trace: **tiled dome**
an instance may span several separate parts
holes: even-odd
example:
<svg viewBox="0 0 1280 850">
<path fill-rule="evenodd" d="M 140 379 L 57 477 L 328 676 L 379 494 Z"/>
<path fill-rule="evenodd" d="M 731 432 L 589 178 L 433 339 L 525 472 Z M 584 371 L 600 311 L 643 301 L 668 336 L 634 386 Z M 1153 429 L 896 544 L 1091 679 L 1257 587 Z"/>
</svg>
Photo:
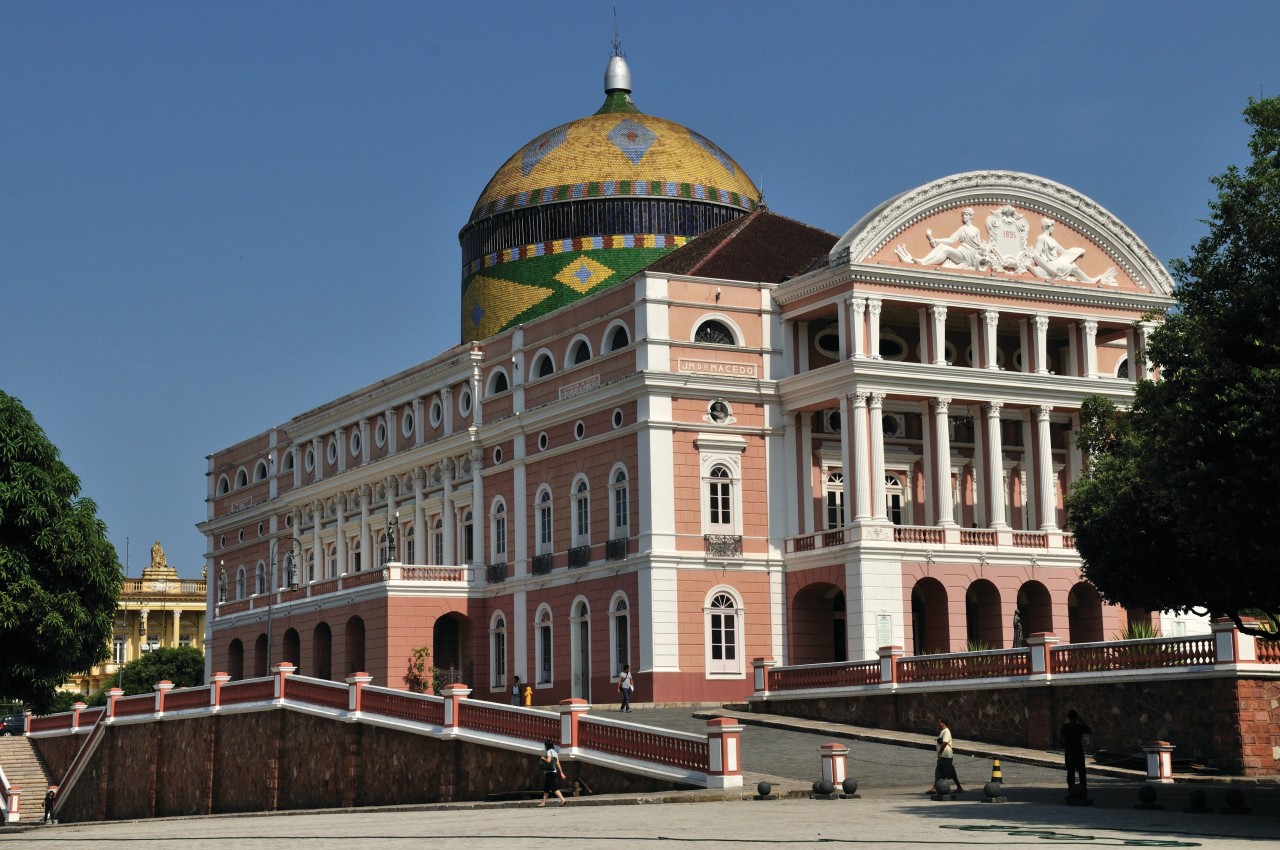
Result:
<svg viewBox="0 0 1280 850">
<path fill-rule="evenodd" d="M 606 101 L 597 113 L 559 126 L 536 137 L 507 160 L 485 187 L 459 237 L 463 252 L 462 340 L 480 339 L 563 306 L 594 291 L 614 285 L 685 242 L 760 205 L 760 192 L 740 166 L 711 140 L 679 124 L 639 112 L 631 100 L 629 71 L 621 55 L 613 56 L 606 72 Z"/>
</svg>

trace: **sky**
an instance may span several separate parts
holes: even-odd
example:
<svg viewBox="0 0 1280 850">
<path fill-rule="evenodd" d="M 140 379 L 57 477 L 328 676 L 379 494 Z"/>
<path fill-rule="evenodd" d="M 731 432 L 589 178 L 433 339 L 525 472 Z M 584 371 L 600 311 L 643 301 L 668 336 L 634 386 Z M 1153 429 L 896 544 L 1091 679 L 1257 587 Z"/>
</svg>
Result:
<svg viewBox="0 0 1280 850">
<path fill-rule="evenodd" d="M 547 129 L 597 110 L 615 28 L 610 2 L 11 2 L 0 3 L 0 388 L 24 402 L 82 482 L 131 576 L 138 576 L 156 539 L 182 576 L 198 576 L 204 564 L 206 455 L 428 358 L 459 341 L 460 252 L 456 236 L 489 178 L 512 153 Z M 1078 189 L 1127 223 L 1163 262 L 1186 255 L 1205 230 L 1212 176 L 1247 161 L 1248 131 L 1240 115 L 1250 97 L 1280 95 L 1280 2 L 1075 2 L 1002 4 L 617 0 L 617 24 L 639 109 L 688 126 L 715 141 L 751 174 L 773 211 L 840 234 L 885 199 L 948 174 L 990 168 L 1029 172 Z"/>
</svg>

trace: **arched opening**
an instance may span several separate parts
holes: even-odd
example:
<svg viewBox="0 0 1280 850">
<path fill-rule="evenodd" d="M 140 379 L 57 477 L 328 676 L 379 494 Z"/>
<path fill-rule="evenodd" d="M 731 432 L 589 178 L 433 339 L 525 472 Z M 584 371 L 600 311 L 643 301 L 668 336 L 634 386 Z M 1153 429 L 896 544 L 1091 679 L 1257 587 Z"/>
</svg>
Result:
<svg viewBox="0 0 1280 850">
<path fill-rule="evenodd" d="M 984 579 L 979 579 L 971 584 L 966 592 L 966 629 L 968 649 L 972 651 L 1004 648 L 1004 643 L 999 592 L 993 583 Z"/>
<path fill-rule="evenodd" d="M 950 652 L 948 604 L 946 588 L 934 578 L 923 578 L 916 583 L 911 592 L 913 654 L 919 655 Z"/>
<path fill-rule="evenodd" d="M 244 649 L 242 641 L 238 638 L 231 641 L 228 648 L 228 652 L 227 673 L 231 676 L 232 680 L 240 680 L 244 678 Z"/>
<path fill-rule="evenodd" d="M 283 662 L 294 665 L 297 670 L 301 671 L 300 637 L 298 631 L 293 628 L 288 628 L 284 634 L 283 639 Z"/>
<path fill-rule="evenodd" d="M 1073 586 L 1068 595 L 1069 643 L 1082 643 L 1097 642 L 1105 640 L 1103 633 L 1102 602 L 1097 590 L 1092 584 L 1082 581 Z"/>
<path fill-rule="evenodd" d="M 353 616 L 347 621 L 345 631 L 345 676 L 353 675 L 357 672 L 366 672 L 366 631 L 363 619 L 358 616 Z"/>
<path fill-rule="evenodd" d="M 469 658 L 465 667 L 462 656 L 466 627 L 465 621 L 456 614 L 446 614 L 435 621 L 432 633 L 432 662 L 439 670 L 437 684 L 445 684 L 463 682 L 470 684 L 473 679 L 473 665 Z"/>
<path fill-rule="evenodd" d="M 574 606 L 571 620 L 572 666 L 571 670 L 572 688 L 572 696 L 591 702 L 590 629 L 589 608 L 585 600 L 581 600 Z"/>
<path fill-rule="evenodd" d="M 266 677 L 269 673 L 270 662 L 268 658 L 268 642 L 265 633 L 259 635 L 255 642 L 254 657 L 254 677 L 259 678 Z"/>
<path fill-rule="evenodd" d="M 816 583 L 804 587 L 797 592 L 792 600 L 790 617 L 791 629 L 790 643 L 792 663 L 801 664 L 847 661 L 846 605 L 844 592 L 838 587 L 828 583 Z"/>
<path fill-rule="evenodd" d="M 629 336 L 626 327 L 619 326 L 614 329 L 610 335 L 609 351 L 612 352 L 624 348 L 630 344 Z"/>
<path fill-rule="evenodd" d="M 1039 581 L 1030 581 L 1023 584 L 1019 590 L 1017 598 L 1017 606 L 1022 626 L 1024 639 L 1034 634 L 1042 632 L 1049 633 L 1053 632 L 1053 622 L 1050 593 Z"/>
<path fill-rule="evenodd" d="M 329 624 L 322 622 L 315 627 L 313 634 L 313 676 L 322 679 L 332 679 L 332 634 Z"/>
</svg>

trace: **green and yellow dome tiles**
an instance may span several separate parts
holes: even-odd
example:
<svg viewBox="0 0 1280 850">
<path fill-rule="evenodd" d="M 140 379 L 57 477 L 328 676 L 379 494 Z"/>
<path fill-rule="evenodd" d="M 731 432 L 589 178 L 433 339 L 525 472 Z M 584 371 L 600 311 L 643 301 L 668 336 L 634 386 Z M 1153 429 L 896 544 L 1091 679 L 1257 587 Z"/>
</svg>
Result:
<svg viewBox="0 0 1280 850">
<path fill-rule="evenodd" d="M 614 55 L 606 72 L 606 101 L 595 114 L 555 127 L 532 140 L 507 160 L 484 188 L 459 239 L 463 247 L 461 341 L 484 338 L 569 304 L 593 292 L 617 284 L 698 235 L 759 206 L 761 194 L 742 168 L 711 140 L 677 123 L 641 113 L 631 101 L 629 71 L 621 55 Z"/>
</svg>

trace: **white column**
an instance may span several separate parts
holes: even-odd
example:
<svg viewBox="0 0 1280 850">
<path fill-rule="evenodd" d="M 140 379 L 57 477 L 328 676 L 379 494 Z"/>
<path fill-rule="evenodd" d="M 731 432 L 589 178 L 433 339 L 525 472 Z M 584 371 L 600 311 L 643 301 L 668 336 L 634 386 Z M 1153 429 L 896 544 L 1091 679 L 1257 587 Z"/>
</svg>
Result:
<svg viewBox="0 0 1280 850">
<path fill-rule="evenodd" d="M 1098 325 L 1096 321 L 1086 320 L 1079 323 L 1082 331 L 1082 346 L 1084 373 L 1085 378 L 1098 378 L 1097 363 L 1097 347 L 1096 340 Z"/>
<path fill-rule="evenodd" d="M 880 349 L 880 317 L 882 306 L 882 300 L 874 298 L 867 298 L 867 305 L 869 320 L 868 346 L 870 359 L 881 360 Z"/>
<path fill-rule="evenodd" d="M 947 313 L 947 308 L 935 305 L 929 308 L 932 321 L 932 363 L 939 366 L 946 365 L 945 328 Z"/>
<path fill-rule="evenodd" d="M 344 472 L 346 468 L 347 447 L 345 442 L 346 432 L 344 428 L 339 428 L 334 431 L 333 437 L 336 449 L 336 468 L 339 473 Z"/>
<path fill-rule="evenodd" d="M 173 625 L 171 643 L 171 647 L 178 647 L 180 638 L 180 622 L 182 611 L 175 608 L 173 611 Z"/>
<path fill-rule="evenodd" d="M 998 357 L 997 330 L 999 315 L 997 311 L 989 310 L 982 313 L 983 329 L 983 346 L 984 368 L 990 370 L 999 370 Z"/>
<path fill-rule="evenodd" d="M 840 399 L 841 407 L 841 439 L 842 469 L 844 476 L 843 491 L 846 525 L 854 516 L 856 476 L 862 467 L 857 460 L 853 433 L 856 427 L 856 412 L 853 406 L 853 394 L 847 394 Z M 802 415 L 800 429 L 805 449 L 802 455 L 806 458 L 811 457 L 810 451 L 812 446 L 808 415 Z M 815 530 L 815 522 L 812 509 L 804 509 L 802 513 L 802 533 L 809 533 Z M 812 483 L 806 493 L 805 507 L 812 506 Z"/>
<path fill-rule="evenodd" d="M 347 535 L 345 528 L 345 514 L 348 504 L 347 494 L 340 494 L 335 498 L 336 512 L 336 521 L 335 525 L 337 550 L 336 552 L 338 575 L 344 575 L 348 573 Z"/>
<path fill-rule="evenodd" d="M 424 440 L 423 406 L 424 407 L 422 398 L 415 398 L 412 403 L 413 409 L 414 428 L 415 432 L 414 437 L 415 445 L 421 445 Z"/>
<path fill-rule="evenodd" d="M 396 408 L 392 407 L 385 412 L 385 417 L 387 437 L 386 451 L 389 456 L 398 452 L 398 444 L 397 442 L 399 427 L 396 414 Z"/>
<path fill-rule="evenodd" d="M 883 429 L 883 407 L 884 393 L 871 393 L 869 413 L 871 498 L 871 515 L 876 520 L 887 521 L 887 507 L 885 489 L 884 442 Z"/>
<path fill-rule="evenodd" d="M 451 387 L 446 387 L 441 390 L 441 396 L 443 419 L 442 423 L 444 435 L 449 435 L 453 433 L 453 391 Z"/>
<path fill-rule="evenodd" d="M 360 459 L 361 465 L 367 465 L 370 460 L 370 447 L 369 422 L 367 418 L 362 418 L 359 422 L 359 428 L 361 451 L 361 455 Z"/>
<path fill-rule="evenodd" d="M 1055 475 L 1052 459 L 1052 449 L 1050 441 L 1050 415 L 1053 408 L 1049 406 L 1038 406 L 1037 411 L 1037 439 L 1038 447 L 1037 458 L 1039 491 L 1040 529 L 1046 531 L 1058 531 L 1056 520 L 1056 502 L 1054 482 Z"/>
<path fill-rule="evenodd" d="M 323 479 L 325 456 L 323 450 L 323 440 L 319 437 L 315 437 L 311 442 L 313 458 L 313 481 L 319 481 Z"/>
<path fill-rule="evenodd" d="M 361 487 L 359 495 L 360 519 L 360 548 L 361 570 L 373 568 L 374 563 L 369 522 L 369 507 L 372 497 L 369 486 Z"/>
<path fill-rule="evenodd" d="M 854 496 L 855 516 L 856 520 L 865 520 L 870 516 L 869 507 L 870 494 L 867 461 L 869 454 L 869 438 L 867 420 L 867 410 L 868 392 L 861 391 L 849 395 L 853 403 L 852 408 L 854 439 L 852 448 L 853 458 L 853 466 L 850 471 L 855 478 Z"/>
<path fill-rule="evenodd" d="M 314 573 L 308 573 L 306 577 L 307 583 L 324 578 L 325 560 L 325 555 L 321 538 L 322 522 L 322 508 L 319 502 L 312 502 L 311 511 L 313 526 L 313 553 Z M 303 569 L 307 568 L 304 563 Z"/>
<path fill-rule="evenodd" d="M 854 298 L 850 300 L 851 310 L 851 320 L 853 324 L 854 351 L 853 356 L 856 360 L 866 358 L 865 317 L 867 305 L 867 300 L 862 298 Z"/>
<path fill-rule="evenodd" d="M 994 529 L 1008 529 L 1004 508 L 1005 496 L 1003 490 L 1003 457 L 1000 412 L 1003 405 L 1001 402 L 989 402 L 983 406 L 987 420 L 987 459 L 988 497 L 990 505 L 990 527 Z"/>
<path fill-rule="evenodd" d="M 1137 348 L 1134 330 L 1131 328 L 1126 331 L 1126 341 L 1128 373 L 1130 381 L 1135 383 L 1140 379 L 1142 370 L 1137 363 Z"/>
<path fill-rule="evenodd" d="M 950 398 L 940 397 L 929 400 L 933 410 L 935 435 L 934 444 L 936 452 L 934 473 L 936 481 L 934 490 L 937 497 L 937 524 L 941 526 L 955 525 L 952 487 L 951 482 L 951 465 L 949 435 L 949 408 Z"/>
<path fill-rule="evenodd" d="M 523 437 L 518 434 L 514 440 L 513 448 L 517 462 L 513 465 L 512 478 L 512 503 L 510 521 L 512 525 L 514 545 L 512 549 L 512 561 L 514 565 L 514 576 L 529 575 L 527 525 L 528 496 L 527 491 L 527 472 L 524 460 Z"/>
<path fill-rule="evenodd" d="M 443 554 L 448 563 L 457 564 L 459 561 L 454 543 L 455 537 L 456 517 L 452 500 L 454 485 L 453 476 L 455 465 L 452 458 L 446 458 L 443 462 L 443 502 L 441 510 L 443 547 Z"/>
<path fill-rule="evenodd" d="M 413 470 L 412 476 L 414 492 L 414 506 L 413 529 L 415 548 L 413 563 L 418 564 L 427 564 L 428 542 L 425 515 L 423 508 L 426 473 L 423 468 L 419 467 Z"/>
<path fill-rule="evenodd" d="M 1042 314 L 1038 314 L 1034 317 L 1035 339 L 1035 370 L 1037 374 L 1048 374 L 1047 343 L 1047 332 L 1049 324 L 1048 317 Z"/>
<path fill-rule="evenodd" d="M 483 474 L 483 452 L 479 447 L 471 450 L 473 506 L 472 504 L 473 565 L 479 567 L 490 562 L 485 554 L 489 536 L 487 526 L 488 508 L 485 502 Z M 608 493 L 607 486 L 603 492 Z"/>
<path fill-rule="evenodd" d="M 1155 330 L 1156 324 L 1152 322 L 1140 322 L 1138 327 L 1137 356 L 1140 363 L 1140 374 L 1142 379 L 1150 380 L 1153 375 L 1150 358 L 1146 355 L 1151 333 Z"/>
</svg>

